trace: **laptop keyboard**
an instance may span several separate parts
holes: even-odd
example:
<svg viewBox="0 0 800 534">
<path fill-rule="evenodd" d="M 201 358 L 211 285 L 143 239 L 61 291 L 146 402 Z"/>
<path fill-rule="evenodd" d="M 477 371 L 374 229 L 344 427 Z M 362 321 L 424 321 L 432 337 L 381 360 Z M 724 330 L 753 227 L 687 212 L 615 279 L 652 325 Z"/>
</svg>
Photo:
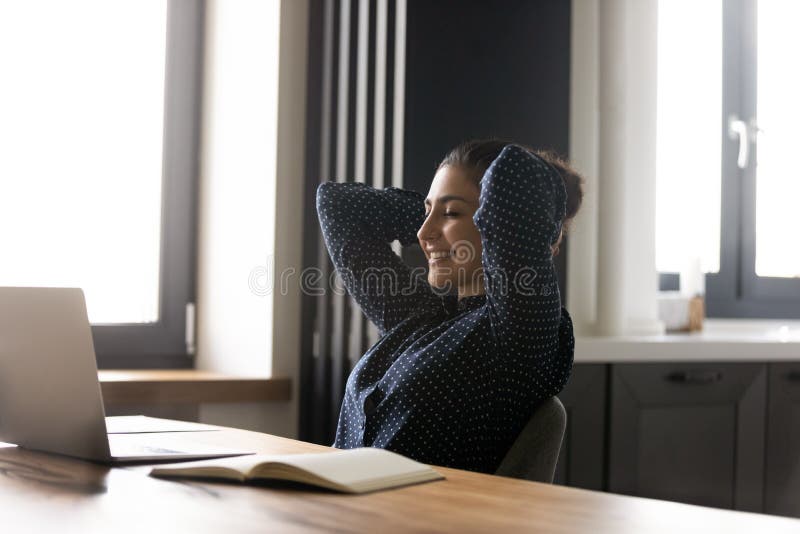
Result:
<svg viewBox="0 0 800 534">
<path fill-rule="evenodd" d="M 182 442 L 185 438 L 181 439 L 173 436 L 167 436 L 163 433 L 155 434 L 108 434 L 111 455 L 116 458 L 167 458 L 171 456 L 189 458 L 232 456 L 248 454 L 253 452 L 241 451 L 204 444 L 188 442 Z"/>
<path fill-rule="evenodd" d="M 150 456 L 163 455 L 175 455 L 186 454 L 186 451 L 171 447 L 169 443 L 165 443 L 163 437 L 159 435 L 156 437 L 151 434 L 147 435 L 143 434 L 134 435 L 128 434 L 110 434 L 108 437 L 112 455 L 116 457 Z"/>
<path fill-rule="evenodd" d="M 158 447 L 146 446 L 142 446 L 134 450 L 147 454 L 184 454 L 184 451 L 180 451 Z"/>
</svg>

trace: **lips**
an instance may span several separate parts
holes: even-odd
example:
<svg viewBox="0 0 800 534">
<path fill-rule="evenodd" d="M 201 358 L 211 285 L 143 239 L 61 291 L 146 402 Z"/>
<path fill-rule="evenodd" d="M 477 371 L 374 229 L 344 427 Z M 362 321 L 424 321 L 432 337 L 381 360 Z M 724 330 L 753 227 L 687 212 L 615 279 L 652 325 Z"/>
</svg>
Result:
<svg viewBox="0 0 800 534">
<path fill-rule="evenodd" d="M 434 251 L 429 253 L 429 258 L 428 260 L 429 264 L 432 264 L 444 261 L 448 259 L 452 256 L 452 251 Z"/>
</svg>

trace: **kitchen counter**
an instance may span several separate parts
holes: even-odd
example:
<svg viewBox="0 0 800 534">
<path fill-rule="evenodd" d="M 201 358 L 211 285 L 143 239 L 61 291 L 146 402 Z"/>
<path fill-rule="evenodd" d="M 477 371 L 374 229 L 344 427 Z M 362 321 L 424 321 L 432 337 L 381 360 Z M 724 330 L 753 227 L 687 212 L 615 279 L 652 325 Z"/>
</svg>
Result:
<svg viewBox="0 0 800 534">
<path fill-rule="evenodd" d="M 671 333 L 654 336 L 576 337 L 575 363 L 629 363 L 691 361 L 755 361 L 759 362 L 774 361 L 800 361 L 800 321 L 754 320 L 717 320 L 706 320 L 703 331 L 688 333 Z"/>
</svg>

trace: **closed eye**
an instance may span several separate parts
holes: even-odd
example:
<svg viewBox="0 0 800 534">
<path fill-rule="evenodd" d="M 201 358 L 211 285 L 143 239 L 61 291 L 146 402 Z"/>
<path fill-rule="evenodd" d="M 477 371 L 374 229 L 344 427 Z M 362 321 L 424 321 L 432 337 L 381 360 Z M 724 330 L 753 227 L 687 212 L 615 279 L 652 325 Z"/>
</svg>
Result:
<svg viewBox="0 0 800 534">
<path fill-rule="evenodd" d="M 443 215 L 443 216 L 448 217 L 456 217 L 460 215 L 460 213 L 458 212 L 450 211 L 446 211 Z M 426 211 L 424 215 L 426 219 L 428 217 L 429 217 L 432 212 L 433 211 Z"/>
</svg>

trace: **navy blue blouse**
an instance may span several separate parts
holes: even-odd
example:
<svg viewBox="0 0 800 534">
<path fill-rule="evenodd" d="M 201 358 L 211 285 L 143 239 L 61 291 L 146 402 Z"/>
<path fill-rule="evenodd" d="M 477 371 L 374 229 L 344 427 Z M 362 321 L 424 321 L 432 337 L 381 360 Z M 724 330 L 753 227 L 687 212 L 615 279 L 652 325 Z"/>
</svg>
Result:
<svg viewBox="0 0 800 534">
<path fill-rule="evenodd" d="M 565 214 L 566 192 L 562 179 L 548 163 L 520 147 L 510 144 L 490 166 L 482 179 L 479 206 L 473 219 L 481 234 L 485 295 L 462 298 L 439 294 L 428 285 L 423 272 L 413 272 L 389 246 L 394 239 L 406 246 L 413 243 L 426 215 L 421 194 L 396 188 L 378 190 L 359 183 L 322 183 L 317 190 L 317 209 L 328 252 L 347 289 L 369 319 L 378 327 L 382 337 L 358 362 L 349 376 L 341 409 L 334 446 L 341 449 L 368 446 L 388 449 L 425 463 L 493 473 L 539 402 L 558 393 L 564 386 L 572 368 L 574 341 L 571 319 L 561 303 L 551 252 Z"/>
</svg>

